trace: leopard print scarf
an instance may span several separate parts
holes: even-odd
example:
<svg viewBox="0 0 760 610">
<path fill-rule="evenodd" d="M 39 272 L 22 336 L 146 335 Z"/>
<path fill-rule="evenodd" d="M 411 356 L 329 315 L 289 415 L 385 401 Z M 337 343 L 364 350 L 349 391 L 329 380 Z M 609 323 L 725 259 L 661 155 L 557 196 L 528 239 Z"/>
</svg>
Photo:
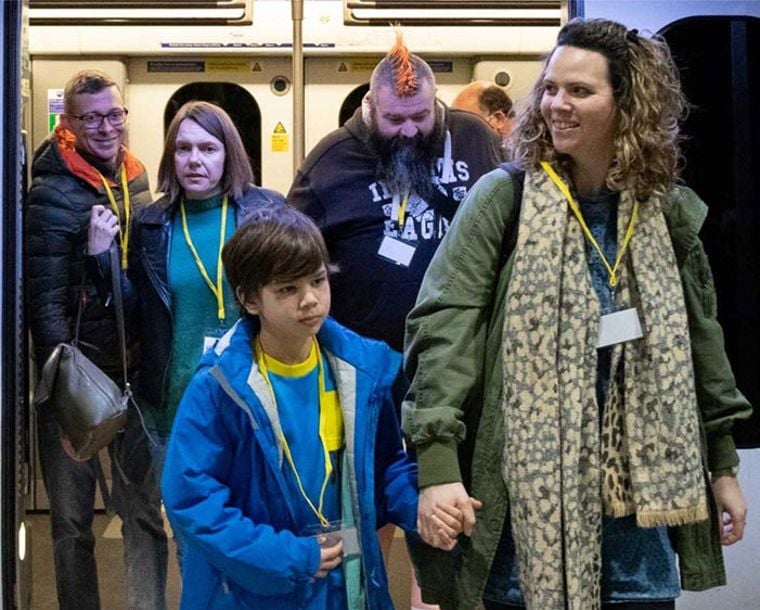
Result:
<svg viewBox="0 0 760 610">
<path fill-rule="evenodd" d="M 707 519 L 707 504 L 700 450 L 700 436 L 686 310 L 677 266 L 659 199 L 653 198 L 639 205 L 639 219 L 620 273 L 617 304 L 637 307 L 645 337 L 614 347 L 610 383 L 601 431 L 595 390 L 597 363 L 596 347 L 600 307 L 590 280 L 584 248 L 584 235 L 561 192 L 542 169 L 526 173 L 514 268 L 507 297 L 503 340 L 505 441 L 503 474 L 509 493 L 512 522 L 522 593 L 529 610 L 597 610 L 600 606 L 602 513 L 617 516 L 635 514 L 639 526 L 674 525 Z M 619 204 L 618 235 L 623 235 L 631 217 L 632 197 L 624 191 Z"/>
</svg>

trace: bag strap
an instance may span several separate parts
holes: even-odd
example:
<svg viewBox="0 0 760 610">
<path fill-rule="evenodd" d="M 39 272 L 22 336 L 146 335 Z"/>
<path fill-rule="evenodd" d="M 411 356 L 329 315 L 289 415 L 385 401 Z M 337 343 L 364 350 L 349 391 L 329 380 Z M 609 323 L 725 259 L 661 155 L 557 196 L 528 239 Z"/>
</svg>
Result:
<svg viewBox="0 0 760 610">
<path fill-rule="evenodd" d="M 121 287 L 121 267 L 117 249 L 114 243 L 109 250 L 112 284 L 112 297 L 116 311 L 117 325 L 122 359 L 123 379 L 124 383 L 123 394 L 127 404 L 131 403 L 134 407 L 140 419 L 141 426 L 148 440 L 152 445 L 157 447 L 158 443 L 153 437 L 148 430 L 141 410 L 134 397 L 128 378 L 124 308 Z M 119 464 L 118 471 L 126 478 Z"/>
<path fill-rule="evenodd" d="M 100 460 L 99 453 L 97 453 L 90 458 L 90 462 L 93 467 L 96 476 L 96 480 L 100 488 L 103 502 L 105 510 L 108 515 L 112 515 L 115 513 L 111 495 L 105 475 L 103 470 L 102 463 Z"/>
<path fill-rule="evenodd" d="M 131 398 L 131 389 L 127 375 L 127 362 L 124 311 L 121 287 L 121 269 L 116 245 L 112 245 L 109 252 L 111 267 L 112 291 L 112 297 L 116 311 L 116 316 L 122 360 L 124 391 L 125 396 Z"/>
<path fill-rule="evenodd" d="M 502 269 L 516 246 L 519 222 L 519 216 L 524 186 L 525 174 L 525 170 L 521 168 L 512 162 L 503 162 L 498 167 L 504 171 L 511 177 L 513 188 L 513 200 L 512 217 L 507 224 L 502 241 L 502 247 L 499 264 L 499 269 Z"/>
<path fill-rule="evenodd" d="M 78 342 L 82 311 L 86 298 L 86 294 L 84 290 L 80 288 L 77 310 L 75 326 L 75 330 L 74 337 L 72 343 L 73 347 L 78 347 Z M 82 282 L 80 282 L 80 287 L 84 284 L 84 273 L 83 275 Z"/>
</svg>

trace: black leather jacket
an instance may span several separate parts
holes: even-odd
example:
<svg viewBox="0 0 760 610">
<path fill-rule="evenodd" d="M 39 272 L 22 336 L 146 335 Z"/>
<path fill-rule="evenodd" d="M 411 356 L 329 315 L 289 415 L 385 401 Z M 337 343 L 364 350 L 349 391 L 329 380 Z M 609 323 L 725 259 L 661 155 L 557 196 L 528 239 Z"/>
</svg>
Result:
<svg viewBox="0 0 760 610">
<path fill-rule="evenodd" d="M 141 346 L 141 373 L 135 388 L 137 396 L 153 408 L 163 408 L 173 340 L 172 300 L 168 282 L 168 258 L 172 235 L 173 220 L 178 207 L 177 202 L 170 202 L 164 197 L 142 210 L 133 227 L 133 244 L 129 268 L 129 278 L 138 295 L 138 309 L 137 324 Z M 236 208 L 236 225 L 240 224 L 254 207 L 285 202 L 284 196 L 276 192 L 251 185 L 250 189 L 245 192 L 241 201 L 232 200 Z"/>
</svg>

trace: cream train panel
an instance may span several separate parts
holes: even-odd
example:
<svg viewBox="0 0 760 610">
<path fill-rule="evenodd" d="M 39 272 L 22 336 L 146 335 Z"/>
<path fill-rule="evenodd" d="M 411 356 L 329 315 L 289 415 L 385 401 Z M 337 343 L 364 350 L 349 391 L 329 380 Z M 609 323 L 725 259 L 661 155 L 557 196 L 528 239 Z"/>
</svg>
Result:
<svg viewBox="0 0 760 610">
<path fill-rule="evenodd" d="M 473 80 L 483 80 L 496 83 L 502 86 L 513 101 L 518 106 L 528 96 L 533 85 L 541 72 L 542 60 L 537 56 L 532 59 L 525 58 L 505 60 L 488 59 L 477 62 L 474 67 L 473 74 Z"/>
<path fill-rule="evenodd" d="M 356 100 L 351 94 L 358 88 L 369 83 L 372 70 L 382 56 L 355 56 L 351 57 L 307 58 L 305 62 L 306 87 L 305 138 L 307 152 L 316 145 L 323 136 L 339 126 L 339 116 L 343 107 Z M 449 104 L 464 85 L 473 80 L 481 79 L 499 83 L 502 79 L 509 80 L 506 90 L 513 99 L 517 100 L 528 93 L 540 71 L 541 63 L 538 58 L 520 59 L 499 59 L 479 60 L 469 57 L 433 57 L 425 55 L 424 59 L 434 67 L 438 89 L 438 97 Z"/>
<path fill-rule="evenodd" d="M 292 96 L 289 88 L 291 67 L 289 57 L 205 57 L 181 58 L 164 56 L 159 58 L 130 58 L 129 63 L 129 86 L 131 146 L 133 151 L 147 166 L 154 185 L 163 145 L 164 130 L 163 119 L 165 110 L 171 98 L 181 88 L 190 83 L 226 83 L 240 86 L 251 95 L 260 110 L 261 156 L 260 163 L 263 186 L 287 193 L 292 178 Z M 274 92 L 273 81 L 285 85 L 284 95 Z M 183 72 L 170 70 L 191 69 L 195 65 L 198 69 L 203 65 L 204 72 Z M 256 125 L 238 125 L 240 130 L 259 129 Z"/>
<path fill-rule="evenodd" d="M 382 56 L 365 56 L 307 58 L 305 62 L 306 99 L 305 118 L 306 131 L 305 138 L 307 153 L 326 134 L 339 126 L 339 115 L 344 104 L 351 101 L 346 99 L 358 87 L 368 84 L 373 69 Z M 438 85 L 438 95 L 445 101 L 451 100 L 459 89 L 470 81 L 472 73 L 472 64 L 470 59 L 465 57 L 445 58 L 425 57 L 436 71 L 435 75 Z"/>
</svg>

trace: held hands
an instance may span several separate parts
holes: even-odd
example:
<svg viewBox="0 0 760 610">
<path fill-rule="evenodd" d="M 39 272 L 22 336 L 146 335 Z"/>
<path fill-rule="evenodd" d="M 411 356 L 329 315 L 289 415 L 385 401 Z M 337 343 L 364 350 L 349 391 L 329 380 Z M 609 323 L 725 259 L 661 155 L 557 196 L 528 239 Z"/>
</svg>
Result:
<svg viewBox="0 0 760 610">
<path fill-rule="evenodd" d="M 471 535 L 476 520 L 475 511 L 482 507 L 482 503 L 478 500 L 469 496 L 461 483 L 448 483 L 424 488 L 420 493 L 418 509 L 417 527 L 421 537 L 429 545 L 444 550 L 451 550 L 456 544 L 458 534 Z"/>
<path fill-rule="evenodd" d="M 725 546 L 730 546 L 741 540 L 743 537 L 747 514 L 747 505 L 738 481 L 734 476 L 724 475 L 713 479 L 712 484 L 713 492 L 718 505 L 718 509 L 722 519 L 721 543 Z"/>
<path fill-rule="evenodd" d="M 88 240 L 87 253 L 91 255 L 96 255 L 108 250 L 115 236 L 119 231 L 119 222 L 117 216 L 110 210 L 101 205 L 94 205 L 91 209 L 90 220 L 88 232 Z"/>
</svg>

